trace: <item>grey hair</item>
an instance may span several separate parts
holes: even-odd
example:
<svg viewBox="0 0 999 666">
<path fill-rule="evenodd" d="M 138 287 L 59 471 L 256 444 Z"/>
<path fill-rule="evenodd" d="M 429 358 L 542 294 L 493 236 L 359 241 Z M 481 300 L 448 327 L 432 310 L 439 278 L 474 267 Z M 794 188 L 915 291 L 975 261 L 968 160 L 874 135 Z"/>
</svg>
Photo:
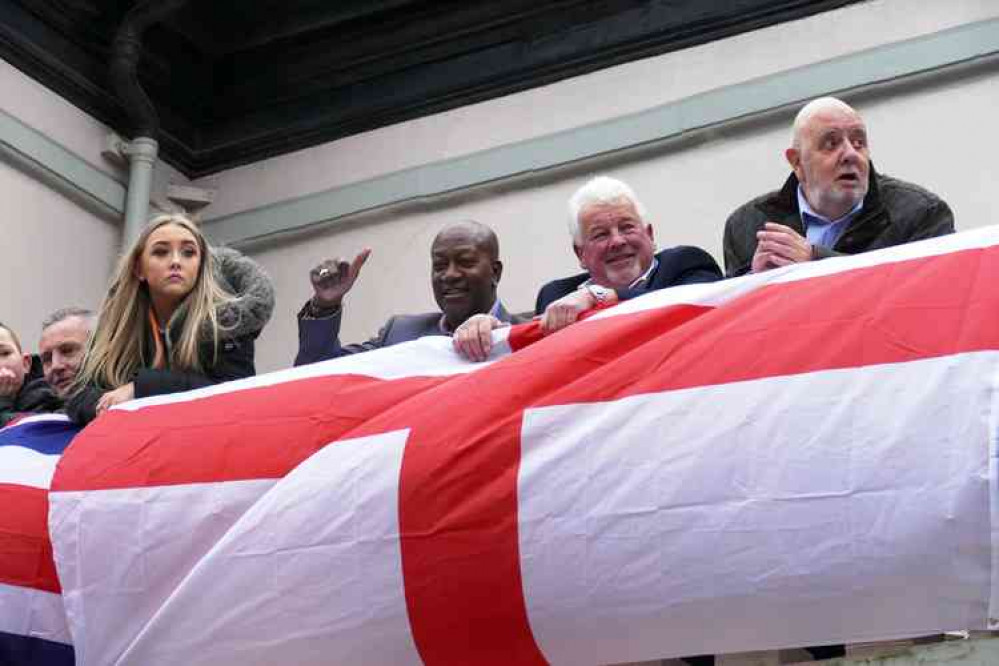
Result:
<svg viewBox="0 0 999 666">
<path fill-rule="evenodd" d="M 86 321 L 88 328 L 92 331 L 95 325 L 96 321 L 95 313 L 89 309 L 71 306 L 56 310 L 44 319 L 42 323 L 41 330 L 44 332 L 47 328 L 71 317 L 78 317 L 82 318 Z"/>
<path fill-rule="evenodd" d="M 796 116 L 792 127 L 791 146 L 796 149 L 800 149 L 801 145 L 801 135 L 805 127 L 815 114 L 828 109 L 835 109 L 845 111 L 859 116 L 856 110 L 838 98 L 826 96 L 811 101 L 801 108 Z"/>
<path fill-rule="evenodd" d="M 568 202 L 568 229 L 574 244 L 581 245 L 582 239 L 579 223 L 579 216 L 586 207 L 596 204 L 616 204 L 624 201 L 631 202 L 643 223 L 647 223 L 647 211 L 636 195 L 632 188 L 622 181 L 608 176 L 601 175 L 593 178 L 578 189 L 570 198 Z"/>
</svg>

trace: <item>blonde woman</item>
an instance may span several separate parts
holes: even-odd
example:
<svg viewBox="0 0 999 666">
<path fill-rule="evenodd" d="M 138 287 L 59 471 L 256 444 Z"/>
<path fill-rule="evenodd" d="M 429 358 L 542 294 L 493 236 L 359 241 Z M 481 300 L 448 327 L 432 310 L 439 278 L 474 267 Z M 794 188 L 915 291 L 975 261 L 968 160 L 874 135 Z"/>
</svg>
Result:
<svg viewBox="0 0 999 666">
<path fill-rule="evenodd" d="M 254 342 L 273 311 L 273 289 L 269 279 L 254 262 L 232 250 L 211 249 L 195 224 L 184 215 L 174 214 L 155 217 L 120 262 L 105 299 L 67 412 L 76 423 L 85 424 L 115 405 L 137 398 L 182 391 L 254 375 Z"/>
</svg>

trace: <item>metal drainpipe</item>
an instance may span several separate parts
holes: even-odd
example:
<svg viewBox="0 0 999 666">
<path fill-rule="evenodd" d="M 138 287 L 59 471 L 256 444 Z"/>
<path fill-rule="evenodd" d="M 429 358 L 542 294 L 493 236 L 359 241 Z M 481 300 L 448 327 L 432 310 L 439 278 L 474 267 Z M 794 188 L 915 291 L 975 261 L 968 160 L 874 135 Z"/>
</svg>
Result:
<svg viewBox="0 0 999 666">
<path fill-rule="evenodd" d="M 124 151 L 130 162 L 130 167 L 122 245 L 126 249 L 139 236 L 148 219 L 149 203 L 152 181 L 152 173 L 158 152 L 159 117 L 153 105 L 139 83 L 137 70 L 142 51 L 142 35 L 146 29 L 186 4 L 187 0 L 145 0 L 139 2 L 128 12 L 115 34 L 111 64 L 111 81 L 118 96 L 127 113 L 131 127 L 130 135 L 134 137 Z"/>
<path fill-rule="evenodd" d="M 149 205 L 152 183 L 153 169 L 158 153 L 158 144 L 155 139 L 147 137 L 138 137 L 130 142 L 125 151 L 129 161 L 129 174 L 122 242 L 122 248 L 129 248 L 134 241 L 140 235 L 149 215 Z"/>
</svg>

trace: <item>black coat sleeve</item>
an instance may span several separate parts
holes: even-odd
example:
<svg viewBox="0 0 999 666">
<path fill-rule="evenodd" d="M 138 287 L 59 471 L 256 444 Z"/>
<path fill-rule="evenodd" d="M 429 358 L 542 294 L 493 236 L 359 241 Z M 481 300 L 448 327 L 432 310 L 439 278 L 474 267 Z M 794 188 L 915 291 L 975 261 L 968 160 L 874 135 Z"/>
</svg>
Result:
<svg viewBox="0 0 999 666">
<path fill-rule="evenodd" d="M 535 310 L 535 315 L 541 315 L 550 304 L 555 301 L 574 292 L 588 279 L 589 275 L 585 273 L 581 273 L 570 277 L 554 280 L 545 284 L 539 291 L 536 299 Z"/>
<path fill-rule="evenodd" d="M 558 298 L 552 293 L 553 289 L 553 283 L 548 283 L 541 288 L 537 294 L 534 312 L 536 316 L 543 314 L 546 306 Z"/>
<path fill-rule="evenodd" d="M 49 413 L 58 411 L 64 406 L 62 401 L 42 378 L 30 378 L 26 376 L 23 384 L 16 395 L 0 397 L 0 427 L 7 424 L 19 415 L 38 413 Z"/>
<path fill-rule="evenodd" d="M 750 202 L 736 209 L 728 218 L 725 223 L 723 239 L 723 251 L 727 277 L 734 277 L 743 275 L 749 272 L 757 244 L 756 231 L 763 224 L 763 219 Z"/>
<path fill-rule="evenodd" d="M 14 405 L 14 396 L 0 396 L 0 427 L 7 424 L 11 420 L 12 420 L 15 414 Z"/>
<path fill-rule="evenodd" d="M 913 224 L 908 236 L 902 242 L 910 242 L 947 235 L 955 232 L 954 215 L 948 204 L 941 199 L 935 199 L 931 205 L 926 206 L 924 213 L 918 221 Z"/>
</svg>

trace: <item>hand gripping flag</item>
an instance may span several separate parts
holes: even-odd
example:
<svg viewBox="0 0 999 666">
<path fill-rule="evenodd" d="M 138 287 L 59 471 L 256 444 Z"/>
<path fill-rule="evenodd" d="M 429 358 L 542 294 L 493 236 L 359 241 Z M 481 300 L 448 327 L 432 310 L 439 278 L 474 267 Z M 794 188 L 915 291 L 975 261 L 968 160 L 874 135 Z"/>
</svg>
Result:
<svg viewBox="0 0 999 666">
<path fill-rule="evenodd" d="M 986 628 L 996 613 L 994 536 L 999 325 L 999 230 L 990 229 L 850 258 L 824 261 L 723 282 L 672 289 L 630 301 L 542 340 L 533 324 L 500 332 L 493 361 L 479 366 L 456 358 L 447 339 L 435 338 L 202 390 L 127 403 L 87 427 L 60 461 L 51 490 L 50 528 L 77 658 L 85 666 L 167 664 L 580 665 L 901 637 L 952 629 Z"/>
<path fill-rule="evenodd" d="M 58 458 L 78 430 L 65 416 L 47 414 L 27 417 L 0 429 L 0 664 L 16 666 L 72 666 L 74 659 L 47 527 L 48 489 Z"/>
</svg>

